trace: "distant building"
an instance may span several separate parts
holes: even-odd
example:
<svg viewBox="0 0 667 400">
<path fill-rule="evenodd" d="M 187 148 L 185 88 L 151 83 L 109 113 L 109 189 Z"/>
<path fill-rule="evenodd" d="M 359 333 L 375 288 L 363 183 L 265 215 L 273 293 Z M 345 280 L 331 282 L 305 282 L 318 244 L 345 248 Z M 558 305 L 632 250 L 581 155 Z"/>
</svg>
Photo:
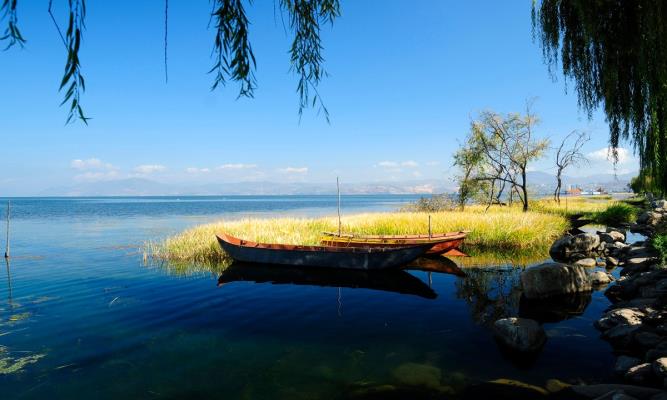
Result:
<svg viewBox="0 0 667 400">
<path fill-rule="evenodd" d="M 582 193 L 582 189 L 578 187 L 571 187 L 566 190 L 566 194 L 572 196 L 580 196 Z"/>
</svg>

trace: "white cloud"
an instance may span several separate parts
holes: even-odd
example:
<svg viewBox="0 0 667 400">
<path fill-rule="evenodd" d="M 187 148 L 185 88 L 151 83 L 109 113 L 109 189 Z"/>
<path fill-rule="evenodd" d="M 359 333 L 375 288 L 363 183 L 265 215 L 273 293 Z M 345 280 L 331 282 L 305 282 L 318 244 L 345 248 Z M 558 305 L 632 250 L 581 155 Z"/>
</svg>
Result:
<svg viewBox="0 0 667 400">
<path fill-rule="evenodd" d="M 288 174 L 306 174 L 308 171 L 308 167 L 285 167 L 287 168 L 279 169 L 280 172 Z"/>
<path fill-rule="evenodd" d="M 90 158 L 88 159 L 75 159 L 70 162 L 70 167 L 74 169 L 81 170 L 110 170 L 117 169 L 113 165 L 109 163 L 105 163 L 101 160 L 97 158 Z"/>
<path fill-rule="evenodd" d="M 227 163 L 229 164 L 224 164 L 217 167 L 216 169 L 219 170 L 233 170 L 250 169 L 257 168 L 257 165 L 255 164 L 232 163 Z"/>
<path fill-rule="evenodd" d="M 603 173 L 616 174 L 625 174 L 638 171 L 639 167 L 639 162 L 629 149 L 625 148 L 617 148 L 618 162 L 614 164 L 613 154 L 610 147 L 605 147 L 585 154 L 590 163 L 589 168 L 570 171 L 570 173 L 575 176 L 581 175 L 585 172 L 595 171 Z"/>
<path fill-rule="evenodd" d="M 588 158 L 593 161 L 613 161 L 613 155 L 611 147 L 605 147 L 589 153 L 587 155 Z M 635 161 L 632 153 L 628 149 L 619 147 L 617 150 L 618 160 L 618 164 L 624 164 Z"/>
<path fill-rule="evenodd" d="M 206 173 L 210 172 L 210 169 L 208 168 L 203 168 L 189 167 L 185 169 L 186 172 L 191 174 Z"/>
<path fill-rule="evenodd" d="M 146 175 L 151 174 L 156 172 L 160 172 L 166 170 L 166 167 L 162 165 L 156 164 L 148 164 L 146 165 L 140 165 L 134 168 L 134 171 L 137 173 Z"/>
<path fill-rule="evenodd" d="M 91 171 L 76 175 L 74 178 L 77 181 L 85 181 L 89 182 L 104 181 L 111 180 L 119 178 L 119 173 L 115 170 L 108 171 L 103 171 L 93 172 Z"/>
<path fill-rule="evenodd" d="M 399 165 L 400 164 L 394 161 L 380 161 L 377 165 L 378 167 L 387 168 L 397 168 Z"/>
<path fill-rule="evenodd" d="M 416 168 L 420 165 L 415 161 L 410 160 L 406 161 L 399 162 L 393 161 L 388 161 L 384 160 L 386 161 L 381 161 L 376 164 L 377 168 L 378 167 L 389 169 L 397 169 L 401 167 L 408 168 Z"/>
</svg>

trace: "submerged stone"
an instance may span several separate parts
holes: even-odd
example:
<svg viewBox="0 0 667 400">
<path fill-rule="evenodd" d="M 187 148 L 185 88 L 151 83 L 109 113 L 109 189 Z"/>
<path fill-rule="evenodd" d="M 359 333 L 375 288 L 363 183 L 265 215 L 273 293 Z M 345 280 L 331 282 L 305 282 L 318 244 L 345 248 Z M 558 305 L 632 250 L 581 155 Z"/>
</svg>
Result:
<svg viewBox="0 0 667 400">
<path fill-rule="evenodd" d="M 422 386 L 433 388 L 439 388 L 441 385 L 442 374 L 440 369 L 431 365 L 410 362 L 400 365 L 392 371 L 392 375 L 396 380 L 398 382 L 405 385 Z"/>
<path fill-rule="evenodd" d="M 546 341 L 546 333 L 540 324 L 534 320 L 522 318 L 511 317 L 498 320 L 494 323 L 494 333 L 497 339 L 505 346 L 515 351 L 528 353 L 537 351 L 543 346 Z"/>
</svg>

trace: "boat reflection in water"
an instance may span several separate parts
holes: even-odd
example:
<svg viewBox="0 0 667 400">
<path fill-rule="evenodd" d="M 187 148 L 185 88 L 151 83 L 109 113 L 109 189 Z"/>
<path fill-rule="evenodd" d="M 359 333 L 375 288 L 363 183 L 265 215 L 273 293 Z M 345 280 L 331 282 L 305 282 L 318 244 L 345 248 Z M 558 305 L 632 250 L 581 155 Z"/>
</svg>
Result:
<svg viewBox="0 0 667 400">
<path fill-rule="evenodd" d="M 247 282 L 281 284 L 306 285 L 328 287 L 360 288 L 378 290 L 418 296 L 429 299 L 434 299 L 438 296 L 426 283 L 404 270 L 356 270 L 317 268 L 304 268 L 280 265 L 268 265 L 234 262 L 218 277 L 218 287 L 233 282 Z M 463 273 L 452 261 L 431 260 L 421 262 L 431 267 L 427 269 L 412 265 L 406 267 L 459 275 Z"/>
</svg>

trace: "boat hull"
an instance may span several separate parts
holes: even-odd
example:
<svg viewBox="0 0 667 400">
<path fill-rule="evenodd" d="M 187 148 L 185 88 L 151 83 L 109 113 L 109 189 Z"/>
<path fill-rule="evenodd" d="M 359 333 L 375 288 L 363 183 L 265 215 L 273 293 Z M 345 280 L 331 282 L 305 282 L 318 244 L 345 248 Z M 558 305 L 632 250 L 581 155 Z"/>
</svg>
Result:
<svg viewBox="0 0 667 400">
<path fill-rule="evenodd" d="M 455 233 L 434 235 L 430 237 L 426 235 L 386 236 L 340 236 L 325 233 L 321 241 L 321 245 L 340 247 L 368 248 L 383 247 L 399 247 L 415 245 L 423 245 L 427 244 L 431 246 L 425 254 L 432 255 L 437 255 L 442 254 L 456 256 L 464 255 L 458 249 L 465 239 L 465 233 L 460 233 Z"/>
<path fill-rule="evenodd" d="M 256 243 L 244 241 L 227 235 L 216 235 L 223 250 L 235 261 L 252 263 L 285 265 L 309 267 L 336 268 L 362 270 L 370 270 L 398 268 L 404 266 L 418 257 L 426 253 L 431 245 L 422 245 L 404 246 L 396 248 L 392 247 L 370 248 L 350 248 L 319 246 L 300 246 Z"/>
</svg>

